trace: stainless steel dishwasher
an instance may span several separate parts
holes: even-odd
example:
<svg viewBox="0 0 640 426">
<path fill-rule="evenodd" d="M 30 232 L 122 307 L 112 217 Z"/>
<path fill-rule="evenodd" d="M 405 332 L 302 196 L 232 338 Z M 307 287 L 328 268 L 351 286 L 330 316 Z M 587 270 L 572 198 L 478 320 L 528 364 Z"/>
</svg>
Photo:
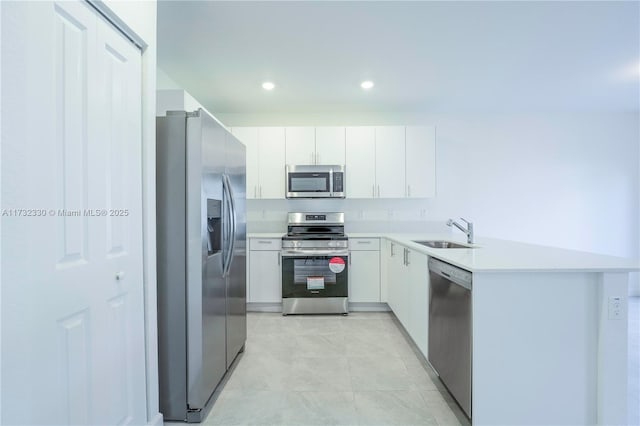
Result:
<svg viewBox="0 0 640 426">
<path fill-rule="evenodd" d="M 434 258 L 429 258 L 430 289 L 429 310 L 428 360 L 440 377 L 442 381 L 469 418 L 471 417 L 472 327 L 472 273 Z"/>
</svg>

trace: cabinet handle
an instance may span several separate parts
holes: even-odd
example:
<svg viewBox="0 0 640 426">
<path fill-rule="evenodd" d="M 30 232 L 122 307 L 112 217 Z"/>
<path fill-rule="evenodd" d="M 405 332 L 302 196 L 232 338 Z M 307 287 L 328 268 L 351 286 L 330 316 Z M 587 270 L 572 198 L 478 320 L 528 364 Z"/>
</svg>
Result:
<svg viewBox="0 0 640 426">
<path fill-rule="evenodd" d="M 394 249 L 394 243 L 390 243 L 390 256 L 393 257 L 395 256 Z"/>
<path fill-rule="evenodd" d="M 380 185 L 377 186 L 378 192 L 377 190 L 378 194 L 378 198 L 380 198 Z"/>
<path fill-rule="evenodd" d="M 371 244 L 371 241 L 369 240 L 365 241 L 357 241 L 357 244 Z"/>
<path fill-rule="evenodd" d="M 274 242 L 270 241 L 262 240 L 258 240 L 258 244 L 271 244 Z"/>
<path fill-rule="evenodd" d="M 410 255 L 409 257 L 410 252 L 409 249 L 406 249 L 406 266 L 409 266 L 410 264 Z"/>
<path fill-rule="evenodd" d="M 262 198 L 262 188 L 261 184 L 259 190 L 260 198 Z"/>
<path fill-rule="evenodd" d="M 407 187 L 408 197 L 411 197 L 411 188 L 409 184 Z"/>
<path fill-rule="evenodd" d="M 348 253 L 349 257 L 348 255 L 349 259 L 349 264 L 351 267 L 352 260 L 351 255 L 351 251 L 349 251 Z"/>
</svg>

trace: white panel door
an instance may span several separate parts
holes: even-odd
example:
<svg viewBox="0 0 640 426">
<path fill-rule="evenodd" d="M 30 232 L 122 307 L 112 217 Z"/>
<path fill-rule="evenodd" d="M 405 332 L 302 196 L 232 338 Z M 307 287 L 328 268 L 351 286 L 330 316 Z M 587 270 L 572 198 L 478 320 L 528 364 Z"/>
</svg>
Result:
<svg viewBox="0 0 640 426">
<path fill-rule="evenodd" d="M 278 303 L 282 302 L 282 295 L 281 274 L 280 270 L 281 266 L 280 251 L 252 251 L 250 253 L 250 269 L 249 298 L 248 302 L 261 303 Z"/>
<path fill-rule="evenodd" d="M 258 138 L 258 127 L 234 127 L 232 130 L 232 134 L 242 142 L 246 147 L 246 186 L 247 190 L 246 194 L 248 199 L 254 199 L 259 198 L 259 161 Z"/>
<path fill-rule="evenodd" d="M 349 259 L 350 266 L 349 273 L 349 302 L 380 302 L 380 276 L 379 261 L 380 251 L 351 251 Z"/>
<path fill-rule="evenodd" d="M 141 166 L 141 52 L 94 13 L 87 3 L 76 1 L 55 2 L 7 2 L 2 5 L 2 38 L 13 50 L 3 54 L 3 109 L 2 198 L 4 213 L 2 219 L 3 325 L 2 424 L 146 424 L 146 403 L 142 250 Z"/>
<path fill-rule="evenodd" d="M 318 127 L 315 129 L 316 151 L 316 164 L 331 165 L 345 165 L 345 127 Z"/>
<path fill-rule="evenodd" d="M 375 127 L 376 170 L 376 193 L 379 198 L 401 198 L 405 197 L 405 128 L 402 126 Z"/>
<path fill-rule="evenodd" d="M 347 198 L 372 198 L 376 196 L 375 185 L 375 162 L 376 158 L 375 147 L 375 127 L 348 127 L 345 129 L 346 141 L 346 175 L 345 186 Z"/>
<path fill-rule="evenodd" d="M 283 127 L 260 127 L 258 133 L 259 181 L 259 197 L 269 199 L 285 199 L 285 132 Z"/>
<path fill-rule="evenodd" d="M 410 198 L 420 198 L 435 197 L 436 193 L 436 152 L 435 127 L 431 126 L 407 126 L 405 146 L 406 150 L 406 195 Z"/>
<path fill-rule="evenodd" d="M 285 129 L 286 149 L 286 165 L 311 165 L 315 164 L 315 133 L 313 127 L 288 127 Z"/>
</svg>

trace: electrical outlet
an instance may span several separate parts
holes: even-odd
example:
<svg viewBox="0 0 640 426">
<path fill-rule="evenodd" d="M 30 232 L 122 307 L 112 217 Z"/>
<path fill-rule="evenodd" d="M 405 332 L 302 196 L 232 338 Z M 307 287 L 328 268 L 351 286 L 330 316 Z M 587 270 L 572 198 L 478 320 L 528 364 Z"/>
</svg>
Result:
<svg viewBox="0 0 640 426">
<path fill-rule="evenodd" d="M 622 298 L 618 296 L 613 297 L 609 297 L 608 312 L 608 318 L 611 320 L 622 319 L 622 313 L 623 305 Z"/>
</svg>

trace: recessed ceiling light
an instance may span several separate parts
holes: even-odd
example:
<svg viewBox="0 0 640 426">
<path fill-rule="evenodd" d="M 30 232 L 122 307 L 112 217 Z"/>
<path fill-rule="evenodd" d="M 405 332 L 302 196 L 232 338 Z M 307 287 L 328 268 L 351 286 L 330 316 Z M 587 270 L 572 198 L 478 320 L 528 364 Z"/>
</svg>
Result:
<svg viewBox="0 0 640 426">
<path fill-rule="evenodd" d="M 273 90 L 275 88 L 275 84 L 271 82 L 265 82 L 262 84 L 262 88 L 269 91 Z"/>
<path fill-rule="evenodd" d="M 375 84 L 371 81 L 364 81 L 361 83 L 361 87 L 366 90 L 371 89 L 374 85 Z"/>
</svg>

